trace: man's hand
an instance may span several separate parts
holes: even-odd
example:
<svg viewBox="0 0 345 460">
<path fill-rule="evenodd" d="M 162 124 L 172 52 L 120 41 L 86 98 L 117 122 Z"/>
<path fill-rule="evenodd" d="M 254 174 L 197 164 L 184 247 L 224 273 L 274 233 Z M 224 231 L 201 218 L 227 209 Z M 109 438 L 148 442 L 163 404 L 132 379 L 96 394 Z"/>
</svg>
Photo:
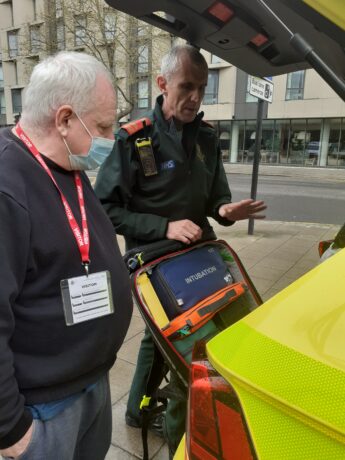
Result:
<svg viewBox="0 0 345 460">
<path fill-rule="evenodd" d="M 202 232 L 201 228 L 188 219 L 183 220 L 175 221 L 169 223 L 167 229 L 166 237 L 167 239 L 180 241 L 186 244 L 200 240 L 202 236 Z"/>
<path fill-rule="evenodd" d="M 0 450 L 0 455 L 4 457 L 11 457 L 15 458 L 21 455 L 27 448 L 32 436 L 33 432 L 33 422 L 30 427 L 23 437 L 15 444 L 10 447 L 6 448 L 7 449 Z"/>
<path fill-rule="evenodd" d="M 263 201 L 255 201 L 251 199 L 246 199 L 238 202 L 221 205 L 218 212 L 220 216 L 229 220 L 230 221 L 234 221 L 246 219 L 250 218 L 257 219 L 264 219 L 266 215 L 259 214 L 267 208 Z"/>
</svg>

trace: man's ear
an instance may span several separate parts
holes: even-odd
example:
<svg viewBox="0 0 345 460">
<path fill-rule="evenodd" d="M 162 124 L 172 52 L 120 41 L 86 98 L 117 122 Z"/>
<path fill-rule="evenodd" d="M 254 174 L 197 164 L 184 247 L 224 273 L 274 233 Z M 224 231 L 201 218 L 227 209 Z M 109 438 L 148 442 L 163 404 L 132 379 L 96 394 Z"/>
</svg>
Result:
<svg viewBox="0 0 345 460">
<path fill-rule="evenodd" d="M 167 92 L 167 82 L 166 78 L 162 75 L 158 75 L 157 78 L 157 85 L 159 89 L 163 95 Z"/>
<path fill-rule="evenodd" d="M 74 115 L 74 113 L 71 106 L 67 105 L 62 105 L 57 111 L 55 117 L 55 124 L 56 128 L 64 138 L 67 135 L 68 129 L 70 125 L 70 121 L 71 119 Z"/>
</svg>

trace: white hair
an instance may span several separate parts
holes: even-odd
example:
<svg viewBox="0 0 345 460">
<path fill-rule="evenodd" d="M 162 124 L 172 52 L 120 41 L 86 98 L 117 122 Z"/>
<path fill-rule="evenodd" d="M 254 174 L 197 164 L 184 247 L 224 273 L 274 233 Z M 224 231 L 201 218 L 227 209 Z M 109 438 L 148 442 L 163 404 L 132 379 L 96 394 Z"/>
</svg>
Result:
<svg viewBox="0 0 345 460">
<path fill-rule="evenodd" d="M 23 93 L 23 109 L 21 117 L 21 122 L 23 126 L 29 126 L 36 130 L 40 130 L 51 125 L 54 120 L 56 111 L 63 105 L 70 105 L 74 111 L 80 114 L 88 112 L 92 106 L 93 98 L 93 90 L 96 84 L 96 80 L 98 76 L 103 76 L 111 82 L 111 77 L 108 71 L 104 65 L 94 57 L 80 52 L 63 51 L 45 59 L 34 67 L 29 83 Z"/>
<path fill-rule="evenodd" d="M 167 54 L 162 58 L 161 65 L 161 75 L 165 77 L 168 81 L 179 70 L 181 63 L 181 59 L 183 56 L 187 56 L 193 64 L 200 68 L 200 70 L 205 72 L 207 75 L 208 67 L 206 61 L 204 57 L 197 48 L 191 45 L 186 44 L 182 44 L 173 46 Z"/>
</svg>

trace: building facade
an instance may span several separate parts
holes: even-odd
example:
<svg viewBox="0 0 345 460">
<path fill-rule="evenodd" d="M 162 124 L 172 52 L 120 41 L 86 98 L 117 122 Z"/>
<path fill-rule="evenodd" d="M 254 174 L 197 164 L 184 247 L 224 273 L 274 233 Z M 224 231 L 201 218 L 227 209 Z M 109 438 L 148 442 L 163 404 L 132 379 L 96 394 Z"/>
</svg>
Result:
<svg viewBox="0 0 345 460">
<path fill-rule="evenodd" d="M 159 71 L 161 56 L 165 54 L 175 41 L 170 35 L 109 8 L 103 0 L 10 0 L 0 0 L 0 126 L 12 125 L 21 112 L 22 91 L 27 83 L 33 66 L 42 58 L 59 50 L 65 49 L 89 52 L 103 61 L 111 72 L 118 95 L 119 119 L 123 122 L 136 118 L 152 107 L 158 92 L 154 79 Z M 273 77 L 274 90 L 272 103 L 265 107 L 261 148 L 261 161 L 271 165 L 291 165 L 295 166 L 345 168 L 345 104 L 313 69 Z M 209 77 L 202 108 L 205 113 L 205 118 L 213 123 L 218 132 L 224 161 L 247 163 L 253 161 L 256 124 L 257 99 L 249 94 L 248 75 L 214 55 L 204 52 L 209 68 Z"/>
<path fill-rule="evenodd" d="M 29 0 L 0 0 L 0 126 L 12 125 L 21 112 L 22 106 L 22 91 L 27 83 L 33 67 L 41 59 L 58 51 L 65 50 L 83 51 L 93 55 L 104 63 L 110 72 L 117 94 L 118 118 L 123 121 L 127 121 L 131 114 L 139 113 L 151 106 L 153 95 L 153 79 L 159 68 L 160 56 L 171 47 L 171 38 L 168 34 L 112 9 L 102 0 Z"/>
<path fill-rule="evenodd" d="M 345 104 L 312 68 L 284 75 L 273 77 L 274 90 L 272 104 L 265 104 L 261 148 L 261 162 L 272 165 L 289 165 L 293 166 L 345 168 Z M 205 53 L 210 70 L 208 94 L 202 107 L 208 120 L 212 121 L 218 132 L 224 161 L 245 163 L 253 161 L 256 127 L 257 99 L 249 93 L 249 76 L 242 71 L 231 66 L 215 56 Z"/>
</svg>

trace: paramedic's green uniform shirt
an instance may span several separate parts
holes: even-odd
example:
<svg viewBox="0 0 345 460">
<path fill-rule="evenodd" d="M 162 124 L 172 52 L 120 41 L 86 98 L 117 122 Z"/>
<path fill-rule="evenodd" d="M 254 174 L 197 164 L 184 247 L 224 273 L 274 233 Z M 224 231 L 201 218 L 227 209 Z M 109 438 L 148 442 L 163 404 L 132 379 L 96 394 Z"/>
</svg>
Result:
<svg viewBox="0 0 345 460">
<path fill-rule="evenodd" d="M 182 143 L 170 129 L 170 123 L 165 120 L 161 111 L 162 97 L 157 98 L 155 109 L 148 115 L 153 125 L 147 127 L 147 133 L 152 139 L 158 175 L 145 177 L 134 143 L 136 139 L 145 136 L 143 128 L 130 136 L 124 129 L 120 129 L 117 135 L 114 150 L 102 167 L 98 175 L 95 190 L 118 233 L 125 236 L 128 248 L 165 238 L 168 221 L 189 219 L 204 229 L 209 226 L 206 216 L 211 216 L 224 226 L 232 223 L 218 216 L 218 209 L 220 205 L 231 201 L 231 195 L 223 166 L 217 137 L 214 129 L 202 121 L 203 113 L 199 114 L 192 123 L 184 125 Z"/>
</svg>

